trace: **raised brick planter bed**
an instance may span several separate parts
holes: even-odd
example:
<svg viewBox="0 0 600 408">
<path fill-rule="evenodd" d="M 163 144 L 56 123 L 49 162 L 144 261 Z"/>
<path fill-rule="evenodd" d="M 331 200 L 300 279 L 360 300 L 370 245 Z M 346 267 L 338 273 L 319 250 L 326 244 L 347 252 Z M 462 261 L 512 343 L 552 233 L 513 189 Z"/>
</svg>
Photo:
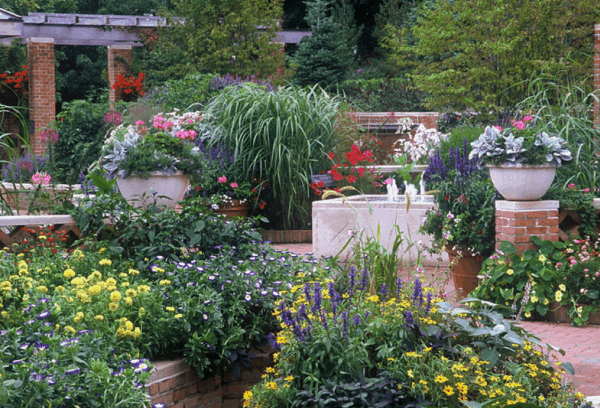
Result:
<svg viewBox="0 0 600 408">
<path fill-rule="evenodd" d="M 267 347 L 249 351 L 256 356 L 248 369 L 242 369 L 240 377 L 236 379 L 231 372 L 224 373 L 223 377 L 217 376 L 203 379 L 199 378 L 195 370 L 182 360 L 154 362 L 155 372 L 151 375 L 147 388 L 152 403 L 163 403 L 169 408 L 242 408 L 243 393 L 251 386 L 261 381 L 266 368 L 272 365 L 271 358 L 273 350 Z"/>
</svg>

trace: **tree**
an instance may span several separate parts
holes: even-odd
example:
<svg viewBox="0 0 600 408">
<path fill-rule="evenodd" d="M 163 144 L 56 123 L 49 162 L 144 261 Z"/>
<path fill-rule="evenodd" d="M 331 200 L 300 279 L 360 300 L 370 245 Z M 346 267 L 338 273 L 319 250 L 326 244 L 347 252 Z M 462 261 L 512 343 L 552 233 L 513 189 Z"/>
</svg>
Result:
<svg viewBox="0 0 600 408">
<path fill-rule="evenodd" d="M 318 84 L 324 86 L 343 81 L 346 77 L 351 63 L 352 51 L 342 36 L 330 13 L 331 4 L 329 0 L 307 1 L 308 14 L 307 20 L 312 30 L 312 36 L 303 38 L 298 50 L 291 61 L 298 66 L 293 81 L 298 85 L 302 86 Z"/>
<path fill-rule="evenodd" d="M 525 80 L 542 72 L 550 72 L 558 75 L 562 72 L 577 76 L 588 75 L 591 71 L 589 55 L 593 53 L 593 36 L 594 24 L 600 20 L 600 4 L 595 0 L 439 0 L 436 4 L 421 8 L 419 17 L 411 32 L 406 28 L 387 26 L 389 34 L 383 44 L 391 50 L 390 58 L 399 68 L 411 69 L 417 88 L 430 93 L 429 106 L 438 109 L 461 109 L 474 108 L 483 112 L 496 111 L 511 107 L 523 98 L 526 90 Z M 411 33 L 417 41 L 416 46 L 409 43 Z"/>
<path fill-rule="evenodd" d="M 188 72 L 228 74 L 245 76 L 256 75 L 263 77 L 274 75 L 279 67 L 284 65 L 283 45 L 277 42 L 278 25 L 283 16 L 281 0 L 173 0 L 173 10 L 165 14 L 172 23 L 160 30 L 159 41 L 181 48 L 186 59 L 179 64 L 185 66 Z M 173 21 L 173 17 L 184 17 L 184 23 Z"/>
</svg>

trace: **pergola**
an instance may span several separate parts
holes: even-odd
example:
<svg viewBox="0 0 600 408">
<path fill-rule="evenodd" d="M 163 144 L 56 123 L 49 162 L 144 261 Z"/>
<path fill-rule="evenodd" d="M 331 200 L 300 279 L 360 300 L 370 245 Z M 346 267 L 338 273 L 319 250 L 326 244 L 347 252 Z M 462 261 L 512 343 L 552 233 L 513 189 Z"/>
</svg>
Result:
<svg viewBox="0 0 600 408">
<path fill-rule="evenodd" d="M 73 14 L 31 13 L 27 16 L 20 16 L 0 8 L 0 43 L 9 43 L 16 38 L 27 44 L 29 84 L 30 129 L 33 129 L 30 141 L 32 151 L 36 154 L 44 152 L 46 147 L 41 143 L 40 130 L 48 126 L 55 118 L 55 92 L 54 45 L 75 45 L 108 46 L 109 101 L 114 102 L 118 96 L 112 85 L 116 82 L 118 75 L 127 75 L 128 66 L 132 61 L 132 47 L 143 46 L 143 41 L 135 33 L 135 29 L 155 29 L 167 23 L 164 18 L 151 16 L 103 15 Z M 311 31 L 283 30 L 278 32 L 278 41 L 283 44 L 299 43 L 304 36 L 311 36 Z"/>
</svg>

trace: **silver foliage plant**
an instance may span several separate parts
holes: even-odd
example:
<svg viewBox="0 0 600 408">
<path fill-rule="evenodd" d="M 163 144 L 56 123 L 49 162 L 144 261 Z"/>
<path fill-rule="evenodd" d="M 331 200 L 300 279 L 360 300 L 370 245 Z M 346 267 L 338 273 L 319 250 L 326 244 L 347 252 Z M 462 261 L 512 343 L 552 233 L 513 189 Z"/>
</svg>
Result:
<svg viewBox="0 0 600 408">
<path fill-rule="evenodd" d="M 493 158 L 505 154 L 505 164 L 521 164 L 526 158 L 527 150 L 524 146 L 525 140 L 524 136 L 519 137 L 515 137 L 511 131 L 508 135 L 503 135 L 496 127 L 488 126 L 476 141 L 471 143 L 473 149 L 468 157 L 472 160 L 475 157 L 480 158 L 479 163 L 493 162 Z M 557 136 L 551 136 L 544 131 L 536 134 L 533 146 L 542 148 L 546 153 L 545 155 L 546 163 L 558 167 L 560 167 L 564 161 L 569 161 L 573 158 L 565 140 Z"/>
</svg>

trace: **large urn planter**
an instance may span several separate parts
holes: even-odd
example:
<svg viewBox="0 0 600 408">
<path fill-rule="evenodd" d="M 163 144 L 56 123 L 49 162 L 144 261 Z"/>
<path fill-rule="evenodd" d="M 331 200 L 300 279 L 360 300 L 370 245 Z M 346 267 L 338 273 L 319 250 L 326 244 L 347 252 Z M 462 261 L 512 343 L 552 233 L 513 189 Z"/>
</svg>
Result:
<svg viewBox="0 0 600 408">
<path fill-rule="evenodd" d="M 512 165 L 506 164 L 494 166 L 488 165 L 490 177 L 494 186 L 505 199 L 511 201 L 535 201 L 540 199 L 547 192 L 551 185 L 556 172 L 556 167 L 551 165 L 528 165 L 516 164 Z"/>
<path fill-rule="evenodd" d="M 214 213 L 225 215 L 227 220 L 231 220 L 235 217 L 245 217 L 249 215 L 250 209 L 250 205 L 245 201 L 243 202 L 239 200 L 234 199 L 232 204 L 228 205 L 219 205 L 219 209 L 215 210 Z"/>
<path fill-rule="evenodd" d="M 117 184 L 122 195 L 129 203 L 136 207 L 146 206 L 154 203 L 168 207 L 173 209 L 183 198 L 186 190 L 189 184 L 189 177 L 181 172 L 171 175 L 166 175 L 161 172 L 154 172 L 145 177 L 130 176 L 124 179 L 117 173 Z"/>
<path fill-rule="evenodd" d="M 473 290 L 478 286 L 478 275 L 482 267 L 483 259 L 480 257 L 475 256 L 466 251 L 461 252 L 458 250 L 446 248 L 449 258 L 451 269 L 451 273 L 456 293 L 458 300 L 462 300 Z"/>
</svg>

